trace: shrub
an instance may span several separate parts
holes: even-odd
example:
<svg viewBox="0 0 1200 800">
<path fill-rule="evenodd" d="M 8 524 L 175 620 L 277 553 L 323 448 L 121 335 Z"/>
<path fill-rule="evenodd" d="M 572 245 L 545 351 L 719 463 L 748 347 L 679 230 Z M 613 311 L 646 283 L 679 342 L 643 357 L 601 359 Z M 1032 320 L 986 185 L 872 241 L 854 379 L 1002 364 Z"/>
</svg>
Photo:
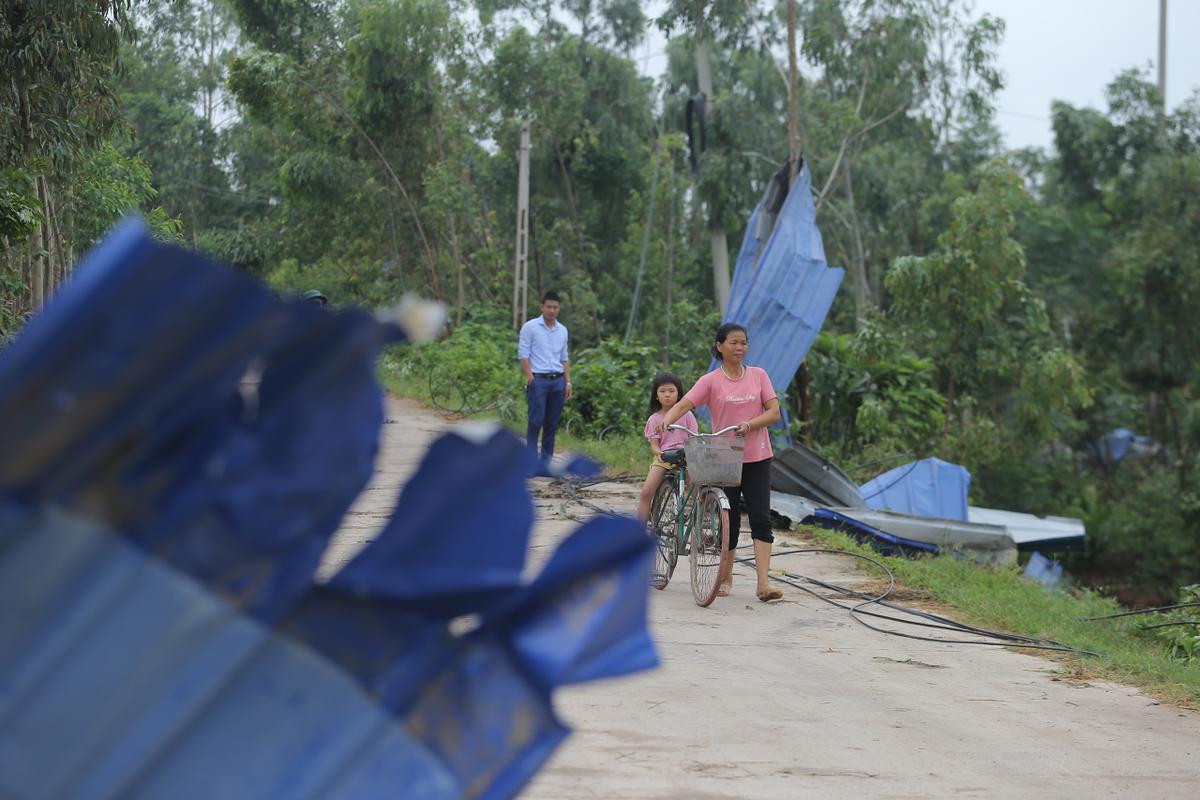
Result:
<svg viewBox="0 0 1200 800">
<path fill-rule="evenodd" d="M 444 412 L 463 415 L 490 413 L 509 423 L 522 422 L 526 411 L 523 377 L 516 358 L 516 333 L 493 312 L 473 308 L 464 315 L 465 322 L 442 341 L 419 345 L 404 345 L 389 351 L 381 367 L 402 385 L 404 391 L 416 394 Z M 611 338 L 594 347 L 572 353 L 573 398 L 565 405 L 561 428 L 575 438 L 596 440 L 612 434 L 639 436 L 648 413 L 647 403 L 653 378 L 662 369 L 653 348 L 640 344 L 626 344 Z M 681 374 L 686 390 L 691 375 Z"/>
<path fill-rule="evenodd" d="M 445 340 L 425 344 L 398 348 L 395 352 L 394 368 L 399 378 L 426 395 L 435 406 L 447 413 L 469 415 L 492 411 L 505 421 L 516 421 L 524 412 L 523 379 L 515 357 L 515 333 L 506 327 L 492 323 L 468 321 L 459 327 Z"/>
<path fill-rule="evenodd" d="M 577 364 L 572 368 L 573 397 L 564 410 L 563 424 L 575 436 L 600 438 L 611 432 L 640 431 L 648 412 L 646 406 L 653 377 L 662 369 L 655 363 L 653 349 L 637 344 L 624 344 L 615 339 L 608 339 L 598 346 L 580 352 L 572 361 Z"/>
<path fill-rule="evenodd" d="M 1200 661 L 1200 626 L 1196 625 L 1197 607 L 1172 610 L 1158 616 L 1140 618 L 1141 624 L 1148 626 L 1145 630 L 1165 645 L 1172 656 L 1187 661 Z M 1200 583 L 1181 587 L 1179 594 L 1179 603 L 1193 603 L 1200 602 Z"/>
</svg>

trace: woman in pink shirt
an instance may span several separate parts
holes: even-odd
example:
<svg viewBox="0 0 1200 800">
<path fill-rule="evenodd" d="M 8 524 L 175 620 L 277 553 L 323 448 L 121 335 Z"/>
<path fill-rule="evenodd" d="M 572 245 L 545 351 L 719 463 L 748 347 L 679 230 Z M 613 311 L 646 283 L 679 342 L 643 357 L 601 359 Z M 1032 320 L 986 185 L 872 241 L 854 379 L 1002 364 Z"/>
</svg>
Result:
<svg viewBox="0 0 1200 800">
<path fill-rule="evenodd" d="M 743 364 L 748 348 L 748 337 L 744 327 L 735 323 L 726 323 L 718 327 L 712 355 L 721 362 L 718 368 L 701 377 L 687 394 L 666 413 L 659 427 L 663 429 L 696 408 L 707 405 L 712 413 L 714 430 L 736 425 L 739 433 L 746 438 L 741 486 L 724 488 L 730 502 L 729 520 L 730 526 L 729 548 L 733 552 L 738 542 L 743 501 L 749 516 L 757 576 L 756 596 L 763 602 L 782 598 L 782 592 L 770 585 L 768 576 L 773 537 L 770 521 L 770 465 L 773 454 L 767 428 L 780 419 L 779 403 L 767 373 L 760 368 Z M 733 559 L 729 558 L 719 581 L 718 595 L 726 596 L 731 592 Z"/>
</svg>

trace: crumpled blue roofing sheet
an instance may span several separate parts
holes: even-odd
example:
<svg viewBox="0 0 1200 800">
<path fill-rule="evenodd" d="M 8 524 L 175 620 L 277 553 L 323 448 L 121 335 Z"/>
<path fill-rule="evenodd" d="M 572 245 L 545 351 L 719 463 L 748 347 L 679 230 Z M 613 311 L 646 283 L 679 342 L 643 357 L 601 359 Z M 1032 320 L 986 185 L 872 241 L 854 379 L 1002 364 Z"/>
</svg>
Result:
<svg viewBox="0 0 1200 800">
<path fill-rule="evenodd" d="M 902 465 L 877 476 L 859 487 L 867 507 L 923 516 L 967 521 L 968 517 L 968 497 L 972 474 L 964 467 L 932 457 Z"/>
<path fill-rule="evenodd" d="M 772 233 L 760 252 L 755 234 L 757 218 L 764 213 L 761 204 L 749 221 L 737 260 L 728 304 L 722 321 L 739 323 L 747 329 L 750 347 L 746 362 L 764 368 L 777 392 L 785 391 L 820 331 L 844 276 L 844 269 L 827 265 L 820 232 L 817 226 L 811 188 L 811 175 L 804 164 L 785 200 Z"/>
<path fill-rule="evenodd" d="M 645 625 L 650 543 L 632 519 L 609 517 L 588 521 L 563 543 L 532 585 L 519 582 L 534 508 L 524 481 L 536 466 L 519 440 L 498 428 L 470 427 L 437 439 L 405 490 L 387 528 L 329 582 L 317 585 L 312 576 L 331 535 L 371 473 L 383 411 L 373 366 L 378 347 L 401 334 L 358 311 L 331 313 L 312 305 L 279 302 L 251 280 L 183 251 L 153 243 L 138 224 L 126 224 L 82 264 L 76 278 L 0 358 L 0 798 L 495 798 L 515 796 L 567 733 L 549 702 L 555 686 L 643 669 L 657 663 Z M 447 623 L 466 614 L 476 625 L 465 633 Z"/>
<path fill-rule="evenodd" d="M 940 548 L 936 545 L 899 536 L 877 528 L 840 512 L 824 508 L 816 508 L 813 513 L 810 521 L 822 527 L 847 533 L 858 541 L 871 545 L 876 551 L 888 556 L 913 556 L 925 553 L 938 553 Z"/>
</svg>

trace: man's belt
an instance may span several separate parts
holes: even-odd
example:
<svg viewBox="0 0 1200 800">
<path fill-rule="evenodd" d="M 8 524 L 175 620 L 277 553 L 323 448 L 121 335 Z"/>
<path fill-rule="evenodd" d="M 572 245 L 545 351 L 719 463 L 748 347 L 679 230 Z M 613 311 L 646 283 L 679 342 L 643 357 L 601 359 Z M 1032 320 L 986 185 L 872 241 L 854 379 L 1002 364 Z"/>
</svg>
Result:
<svg viewBox="0 0 1200 800">
<path fill-rule="evenodd" d="M 535 378 L 548 379 L 557 379 L 563 377 L 565 373 L 559 372 L 555 372 L 551 373 L 532 373 Z"/>
</svg>

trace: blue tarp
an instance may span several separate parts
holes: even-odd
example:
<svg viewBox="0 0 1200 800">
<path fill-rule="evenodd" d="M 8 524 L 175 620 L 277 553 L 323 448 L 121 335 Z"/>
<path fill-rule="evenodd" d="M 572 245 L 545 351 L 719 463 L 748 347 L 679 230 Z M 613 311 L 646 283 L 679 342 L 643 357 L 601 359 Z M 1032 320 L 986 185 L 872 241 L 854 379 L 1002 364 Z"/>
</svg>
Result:
<svg viewBox="0 0 1200 800">
<path fill-rule="evenodd" d="M 1115 428 L 1090 446 L 1098 459 L 1109 464 L 1114 464 L 1128 457 L 1145 457 L 1157 455 L 1163 450 L 1160 445 L 1147 436 L 1137 435 L 1132 431 L 1126 428 Z"/>
<path fill-rule="evenodd" d="M 876 477 L 861 486 L 860 490 L 868 507 L 917 515 L 967 521 L 968 496 L 971 480 L 970 472 L 960 465 L 949 463 L 936 458 L 927 458 L 900 466 Z"/>
<path fill-rule="evenodd" d="M 279 302 L 253 281 L 187 252 L 153 243 L 139 224 L 127 224 L 88 258 L 74 279 L 0 358 L 0 798 L 499 798 L 515 796 L 567 733 L 549 702 L 556 686 L 647 668 L 657 663 L 645 624 L 651 544 L 634 519 L 607 516 L 586 522 L 565 541 L 531 585 L 520 582 L 534 509 L 524 481 L 537 466 L 517 438 L 496 427 L 470 427 L 437 439 L 404 491 L 386 529 L 325 584 L 314 582 L 314 571 L 348 507 L 370 477 L 382 418 L 382 394 L 373 376 L 376 351 L 401 333 L 358 311 L 331 313 L 310 304 Z M 457 616 L 474 620 L 467 633 L 449 624 Z"/>
<path fill-rule="evenodd" d="M 723 321 L 736 322 L 746 327 L 750 343 L 747 363 L 765 369 L 778 393 L 785 391 L 821 329 L 844 275 L 844 269 L 827 265 L 820 232 L 816 224 L 811 188 L 811 175 L 804 165 L 787 195 L 772 232 L 763 247 L 756 237 L 759 219 L 767 212 L 761 204 L 749 221 L 732 280 L 730 297 Z"/>
</svg>

